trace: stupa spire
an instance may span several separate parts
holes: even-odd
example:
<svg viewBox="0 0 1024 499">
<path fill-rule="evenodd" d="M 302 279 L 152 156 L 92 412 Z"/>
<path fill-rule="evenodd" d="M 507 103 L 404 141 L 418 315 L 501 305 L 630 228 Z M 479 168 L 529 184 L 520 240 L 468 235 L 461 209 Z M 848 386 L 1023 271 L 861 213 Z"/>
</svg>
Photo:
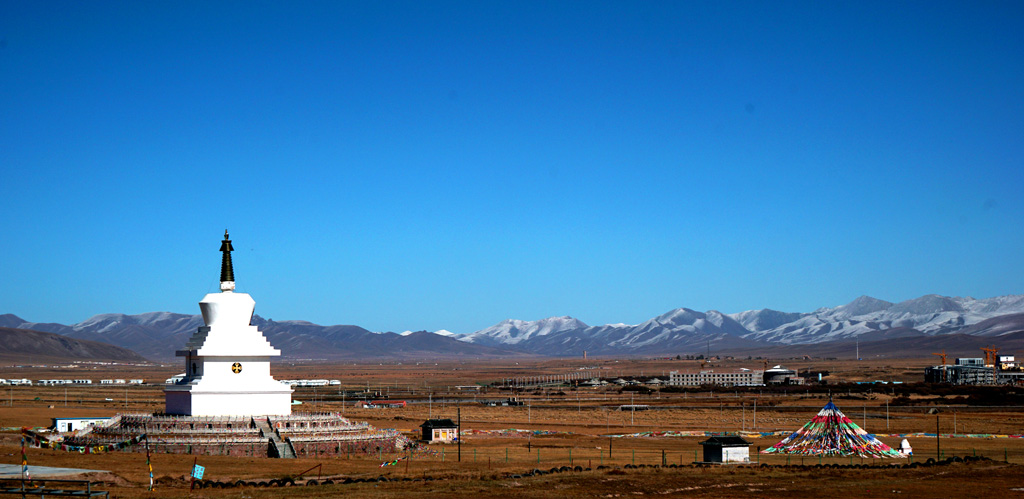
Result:
<svg viewBox="0 0 1024 499">
<path fill-rule="evenodd" d="M 222 291 L 233 291 L 235 287 L 231 254 L 233 249 L 227 228 L 220 248 L 222 255 L 221 273 L 220 278 Z"/>
</svg>

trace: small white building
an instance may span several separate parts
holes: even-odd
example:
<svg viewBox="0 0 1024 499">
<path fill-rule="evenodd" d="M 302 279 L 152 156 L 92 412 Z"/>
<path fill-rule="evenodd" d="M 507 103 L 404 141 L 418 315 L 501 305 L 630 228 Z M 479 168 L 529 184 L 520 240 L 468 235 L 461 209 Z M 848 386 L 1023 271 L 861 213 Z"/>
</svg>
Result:
<svg viewBox="0 0 1024 499">
<path fill-rule="evenodd" d="M 422 429 L 422 439 L 429 443 L 449 443 L 457 440 L 458 430 L 458 426 L 450 419 L 429 419 L 420 425 Z"/>
<path fill-rule="evenodd" d="M 750 463 L 749 450 L 751 443 L 738 436 L 713 436 L 707 440 L 699 443 L 703 446 L 703 462 L 708 463 Z"/>
<path fill-rule="evenodd" d="M 79 430 L 98 424 L 105 423 L 111 419 L 108 417 L 94 417 L 90 418 L 52 418 L 52 428 L 56 431 L 61 433 Z"/>
</svg>

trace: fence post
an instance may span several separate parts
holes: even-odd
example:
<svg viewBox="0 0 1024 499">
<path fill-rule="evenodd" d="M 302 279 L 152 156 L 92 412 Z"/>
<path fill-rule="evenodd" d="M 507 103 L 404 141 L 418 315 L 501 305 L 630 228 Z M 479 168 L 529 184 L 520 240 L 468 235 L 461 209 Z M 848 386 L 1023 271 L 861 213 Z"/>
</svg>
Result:
<svg viewBox="0 0 1024 499">
<path fill-rule="evenodd" d="M 537 454 L 537 463 L 540 464 L 540 450 L 538 447 Z"/>
<path fill-rule="evenodd" d="M 632 464 L 635 465 L 635 449 L 632 449 Z"/>
<path fill-rule="evenodd" d="M 508 463 L 508 448 L 506 447 L 505 463 Z"/>
</svg>

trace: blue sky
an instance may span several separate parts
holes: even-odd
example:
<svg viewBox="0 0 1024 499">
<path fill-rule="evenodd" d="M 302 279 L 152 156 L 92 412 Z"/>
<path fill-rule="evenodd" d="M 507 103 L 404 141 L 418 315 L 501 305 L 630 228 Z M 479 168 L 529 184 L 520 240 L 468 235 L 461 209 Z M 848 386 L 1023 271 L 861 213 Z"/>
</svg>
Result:
<svg viewBox="0 0 1024 499">
<path fill-rule="evenodd" d="M 930 293 L 980 297 L 1023 293 L 1024 147 L 1024 2 L 56 2 L 0 2 L 0 228 L 0 311 L 38 322 L 78 322 L 98 313 L 197 312 L 201 295 L 217 290 L 220 236 L 231 229 L 239 291 L 251 292 L 263 317 L 358 325 L 374 330 L 443 329 L 466 334 L 509 318 L 530 320 L 569 314 L 590 324 L 637 323 L 676 307 L 733 312 L 757 308 L 803 311 L 842 304 L 864 294 L 896 302 Z"/>
</svg>

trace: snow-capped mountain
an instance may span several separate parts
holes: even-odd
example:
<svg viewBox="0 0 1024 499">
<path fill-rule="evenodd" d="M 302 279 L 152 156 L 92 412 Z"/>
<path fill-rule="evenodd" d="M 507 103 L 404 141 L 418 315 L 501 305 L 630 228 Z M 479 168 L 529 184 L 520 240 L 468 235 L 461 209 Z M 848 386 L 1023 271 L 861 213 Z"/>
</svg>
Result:
<svg viewBox="0 0 1024 499">
<path fill-rule="evenodd" d="M 927 295 L 916 299 L 893 303 L 863 295 L 847 304 L 806 313 L 784 312 L 766 309 L 724 314 L 717 311 L 699 312 L 685 308 L 676 309 L 637 325 L 613 324 L 589 328 L 576 319 L 557 317 L 535 321 L 506 320 L 489 328 L 463 336 L 460 340 L 495 346 L 506 346 L 543 355 L 579 355 L 585 350 L 593 354 L 644 354 L 658 352 L 700 353 L 706 349 L 753 348 L 775 344 L 808 344 L 850 340 L 863 334 L 897 329 L 901 335 L 916 334 L 938 335 L 957 332 L 982 335 L 1004 334 L 1019 330 L 1024 321 L 1024 306 L 1024 295 L 1010 295 L 979 300 L 972 298 Z"/>
<path fill-rule="evenodd" d="M 642 354 L 671 351 L 675 352 L 702 351 L 709 347 L 716 348 L 755 347 L 762 342 L 741 337 L 750 332 L 733 319 L 717 311 L 700 312 L 681 307 L 637 325 L 618 324 L 590 327 L 578 320 L 567 317 L 555 317 L 532 322 L 507 320 L 489 328 L 464 336 L 461 340 L 497 346 L 503 345 L 542 355 L 582 355 L 584 351 L 591 355 Z"/>
<path fill-rule="evenodd" d="M 509 319 L 490 327 L 458 338 L 465 342 L 491 346 L 502 345 L 515 345 L 532 338 L 544 336 L 564 331 L 581 329 L 588 327 L 585 323 L 569 316 L 553 317 L 536 321 L 528 321 Z"/>
<path fill-rule="evenodd" d="M 768 310 L 742 312 L 732 316 L 751 331 L 744 337 L 773 343 L 792 344 L 818 343 L 852 338 L 867 332 L 898 328 L 911 328 L 931 335 L 957 332 L 975 324 L 1004 315 L 1024 313 L 1024 295 L 1010 295 L 979 300 L 968 297 L 948 297 L 932 294 L 894 304 L 866 296 L 861 296 L 848 304 L 830 308 L 822 308 L 810 313 L 798 314 L 785 314 L 785 318 L 793 318 L 790 322 L 778 323 L 784 313 Z"/>
</svg>

